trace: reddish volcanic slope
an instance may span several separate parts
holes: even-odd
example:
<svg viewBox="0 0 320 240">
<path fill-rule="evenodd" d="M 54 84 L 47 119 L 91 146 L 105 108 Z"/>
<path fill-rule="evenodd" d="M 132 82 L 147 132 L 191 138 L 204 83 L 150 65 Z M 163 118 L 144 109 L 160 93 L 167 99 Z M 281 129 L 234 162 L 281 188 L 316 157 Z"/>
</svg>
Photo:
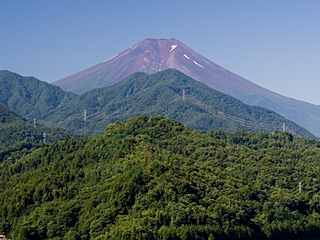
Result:
<svg viewBox="0 0 320 240">
<path fill-rule="evenodd" d="M 261 91 L 268 93 L 263 89 L 243 78 L 230 72 L 207 59 L 177 40 L 173 39 L 146 39 L 136 44 L 119 54 L 109 59 L 94 66 L 52 83 L 58 86 L 65 90 L 81 94 L 93 88 L 98 88 L 108 86 L 118 82 L 136 72 L 144 72 L 149 74 L 164 70 L 171 68 L 176 69 L 195 79 L 204 83 L 210 87 L 225 93 L 231 94 L 235 91 L 241 91 L 252 92 Z"/>
<path fill-rule="evenodd" d="M 194 51 L 187 46 L 175 39 L 146 39 L 136 44 L 119 54 L 110 58 L 103 62 L 55 82 L 53 84 L 59 86 L 64 90 L 81 94 L 91 89 L 109 86 L 123 80 L 130 75 L 136 72 L 144 72 L 150 74 L 170 68 L 176 69 L 180 71 L 194 79 L 204 83 L 214 89 L 233 96 L 243 101 L 244 103 L 267 108 L 278 113 L 304 127 L 316 135 L 320 137 L 320 106 L 314 105 L 283 96 L 263 88 L 235 74 L 212 62 Z"/>
</svg>

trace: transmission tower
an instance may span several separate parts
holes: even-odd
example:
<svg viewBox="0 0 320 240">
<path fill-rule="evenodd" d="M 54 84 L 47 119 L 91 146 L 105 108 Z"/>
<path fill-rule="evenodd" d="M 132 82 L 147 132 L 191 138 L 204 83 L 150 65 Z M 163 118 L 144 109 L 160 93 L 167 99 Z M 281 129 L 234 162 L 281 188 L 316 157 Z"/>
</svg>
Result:
<svg viewBox="0 0 320 240">
<path fill-rule="evenodd" d="M 33 125 L 34 123 L 34 128 L 36 128 L 36 118 L 34 118 Z"/>
<path fill-rule="evenodd" d="M 43 136 L 43 143 L 46 144 L 46 133 L 44 131 Z"/>
<path fill-rule="evenodd" d="M 182 100 L 185 101 L 185 89 L 182 89 Z"/>
<path fill-rule="evenodd" d="M 88 110 L 84 109 L 84 121 L 88 120 L 87 119 L 87 111 Z"/>
<path fill-rule="evenodd" d="M 286 124 L 284 122 L 282 126 L 282 131 L 285 132 L 286 132 Z"/>
</svg>

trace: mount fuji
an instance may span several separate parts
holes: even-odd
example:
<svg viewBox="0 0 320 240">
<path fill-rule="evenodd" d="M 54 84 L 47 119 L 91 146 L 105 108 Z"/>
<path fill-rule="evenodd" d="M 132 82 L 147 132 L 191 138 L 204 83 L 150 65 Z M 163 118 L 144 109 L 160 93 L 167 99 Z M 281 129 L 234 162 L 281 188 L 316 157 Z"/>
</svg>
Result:
<svg viewBox="0 0 320 240">
<path fill-rule="evenodd" d="M 80 94 L 84 93 L 91 89 L 109 86 L 121 81 L 135 72 L 143 72 L 150 74 L 172 68 L 180 71 L 194 79 L 201 82 L 214 89 L 230 95 L 239 99 L 247 104 L 263 107 L 274 111 L 304 127 L 319 137 L 320 135 L 320 106 L 314 105 L 278 94 L 257 85 L 233 73 L 202 56 L 184 44 L 173 38 L 169 39 L 146 39 L 137 43 L 126 50 L 96 65 L 52 83 L 59 86 L 64 90 Z"/>
</svg>

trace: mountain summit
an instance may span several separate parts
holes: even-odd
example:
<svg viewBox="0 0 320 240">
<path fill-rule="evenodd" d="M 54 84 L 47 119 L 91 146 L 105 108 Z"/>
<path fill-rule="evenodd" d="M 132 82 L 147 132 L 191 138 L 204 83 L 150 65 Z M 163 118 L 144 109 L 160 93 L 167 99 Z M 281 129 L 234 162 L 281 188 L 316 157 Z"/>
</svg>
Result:
<svg viewBox="0 0 320 240">
<path fill-rule="evenodd" d="M 169 39 L 146 39 L 132 46 L 126 50 L 96 65 L 67 77 L 53 83 L 65 90 L 81 94 L 91 89 L 105 87 L 121 81 L 135 72 L 143 72 L 150 74 L 160 71 L 172 68 L 182 72 L 196 80 L 200 81 L 212 88 L 225 93 L 230 94 L 236 91 L 246 91 L 251 88 L 254 91 L 264 91 L 253 83 L 230 72 L 205 58 L 194 51 L 184 44 L 173 38 Z"/>
<path fill-rule="evenodd" d="M 96 65 L 55 82 L 53 84 L 61 87 L 62 89 L 80 94 L 94 88 L 99 88 L 111 85 L 121 81 L 135 72 L 143 72 L 150 74 L 171 68 L 178 70 L 196 80 L 204 83 L 210 87 L 239 99 L 247 104 L 263 107 L 276 112 L 304 127 L 319 137 L 320 137 L 320 106 L 313 105 L 305 102 L 286 97 L 263 88 L 237 75 L 216 64 L 197 53 L 184 44 L 173 38 L 169 39 L 146 39 L 137 43 L 121 53 L 114 56 Z"/>
</svg>

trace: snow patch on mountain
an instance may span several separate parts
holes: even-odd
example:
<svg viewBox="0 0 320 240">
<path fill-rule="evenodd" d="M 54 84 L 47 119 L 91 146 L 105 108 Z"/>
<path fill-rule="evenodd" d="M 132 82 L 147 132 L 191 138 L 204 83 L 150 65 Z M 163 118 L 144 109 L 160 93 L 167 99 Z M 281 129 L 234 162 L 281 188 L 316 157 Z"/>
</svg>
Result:
<svg viewBox="0 0 320 240">
<path fill-rule="evenodd" d="M 204 68 L 204 67 L 195 61 L 193 61 L 196 65 L 202 68 Z"/>
<path fill-rule="evenodd" d="M 102 62 L 105 62 L 110 60 L 118 56 L 120 54 L 117 54 L 112 57 Z"/>
<path fill-rule="evenodd" d="M 170 52 L 171 52 L 177 47 L 177 43 L 176 45 L 172 45 L 171 48 Z"/>
<path fill-rule="evenodd" d="M 188 59 L 189 61 L 190 59 L 190 57 L 189 57 L 185 54 L 184 53 L 184 57 Z"/>
</svg>

